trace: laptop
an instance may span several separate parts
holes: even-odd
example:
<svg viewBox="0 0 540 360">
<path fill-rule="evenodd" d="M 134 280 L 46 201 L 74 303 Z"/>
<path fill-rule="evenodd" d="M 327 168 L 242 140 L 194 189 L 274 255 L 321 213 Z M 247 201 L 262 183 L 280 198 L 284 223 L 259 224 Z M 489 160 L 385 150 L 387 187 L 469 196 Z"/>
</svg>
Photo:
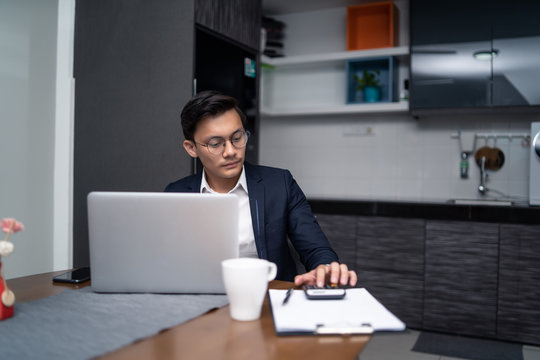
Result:
<svg viewBox="0 0 540 360">
<path fill-rule="evenodd" d="M 90 261 L 92 289 L 96 292 L 137 293 L 207 293 L 224 294 L 225 290 L 222 277 L 221 260 L 238 257 L 238 198 L 234 195 L 182 193 L 116 192 L 91 192 L 88 196 L 88 214 Z"/>
</svg>

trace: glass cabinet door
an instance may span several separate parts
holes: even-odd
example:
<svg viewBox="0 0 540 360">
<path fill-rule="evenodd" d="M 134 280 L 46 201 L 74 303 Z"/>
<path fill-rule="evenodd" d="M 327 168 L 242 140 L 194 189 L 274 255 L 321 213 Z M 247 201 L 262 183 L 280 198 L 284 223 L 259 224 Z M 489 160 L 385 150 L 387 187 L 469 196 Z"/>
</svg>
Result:
<svg viewBox="0 0 540 360">
<path fill-rule="evenodd" d="M 517 106 L 540 105 L 540 1 L 494 1 L 490 8 L 492 21 L 493 37 L 492 43 L 493 51 L 493 106 Z"/>
<path fill-rule="evenodd" d="M 469 0 L 457 0 L 439 3 L 429 0 L 411 0 L 411 68 L 410 101 L 411 109 L 458 108 L 504 106 L 521 106 L 540 105 L 540 20 L 540 1 L 524 1 L 492 0 L 488 2 Z"/>
<path fill-rule="evenodd" d="M 429 0 L 411 0 L 411 84 L 410 97 L 412 109 L 479 107 L 488 106 L 491 100 L 491 62 L 475 58 L 474 53 L 487 51 L 489 55 L 491 48 L 491 31 L 486 15 L 486 8 L 474 1 L 456 1 L 436 2 Z"/>
<path fill-rule="evenodd" d="M 411 86 L 411 108 L 420 109 L 443 108 L 482 107 L 488 106 L 491 102 L 491 61 L 477 60 L 472 55 L 479 51 L 490 51 L 490 42 L 465 42 L 435 45 L 415 46 L 411 58 L 411 71 L 412 75 Z"/>
</svg>

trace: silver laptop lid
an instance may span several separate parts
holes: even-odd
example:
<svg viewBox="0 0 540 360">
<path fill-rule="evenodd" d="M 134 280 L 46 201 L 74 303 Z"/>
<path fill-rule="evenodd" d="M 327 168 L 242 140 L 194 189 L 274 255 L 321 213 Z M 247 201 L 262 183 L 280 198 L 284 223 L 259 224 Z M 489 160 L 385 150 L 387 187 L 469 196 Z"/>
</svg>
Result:
<svg viewBox="0 0 540 360">
<path fill-rule="evenodd" d="M 93 192 L 88 195 L 88 216 L 91 278 L 93 291 L 101 292 L 201 293 L 225 293 L 221 269 L 221 260 L 238 257 L 238 200 L 235 195 L 180 193 L 102 192 Z"/>
</svg>

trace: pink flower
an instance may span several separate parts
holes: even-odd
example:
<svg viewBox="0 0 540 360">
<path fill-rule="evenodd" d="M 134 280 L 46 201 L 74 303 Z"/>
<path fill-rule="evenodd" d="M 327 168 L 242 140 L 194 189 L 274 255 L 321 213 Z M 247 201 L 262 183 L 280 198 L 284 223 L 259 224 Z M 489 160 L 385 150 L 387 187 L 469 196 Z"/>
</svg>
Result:
<svg viewBox="0 0 540 360">
<path fill-rule="evenodd" d="M 9 234 L 10 233 L 15 233 L 24 230 L 24 225 L 13 218 L 5 218 L 1 220 L 0 224 L 2 231 Z"/>
</svg>

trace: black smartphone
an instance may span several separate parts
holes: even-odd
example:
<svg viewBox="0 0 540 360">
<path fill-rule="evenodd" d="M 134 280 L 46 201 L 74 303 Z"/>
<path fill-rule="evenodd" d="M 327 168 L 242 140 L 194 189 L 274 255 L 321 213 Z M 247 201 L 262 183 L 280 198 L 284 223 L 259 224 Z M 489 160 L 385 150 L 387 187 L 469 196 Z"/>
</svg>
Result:
<svg viewBox="0 0 540 360">
<path fill-rule="evenodd" d="M 70 283 L 81 283 L 90 280 L 90 267 L 84 267 L 71 271 L 69 271 L 63 274 L 57 276 L 53 278 L 53 282 Z"/>
</svg>

